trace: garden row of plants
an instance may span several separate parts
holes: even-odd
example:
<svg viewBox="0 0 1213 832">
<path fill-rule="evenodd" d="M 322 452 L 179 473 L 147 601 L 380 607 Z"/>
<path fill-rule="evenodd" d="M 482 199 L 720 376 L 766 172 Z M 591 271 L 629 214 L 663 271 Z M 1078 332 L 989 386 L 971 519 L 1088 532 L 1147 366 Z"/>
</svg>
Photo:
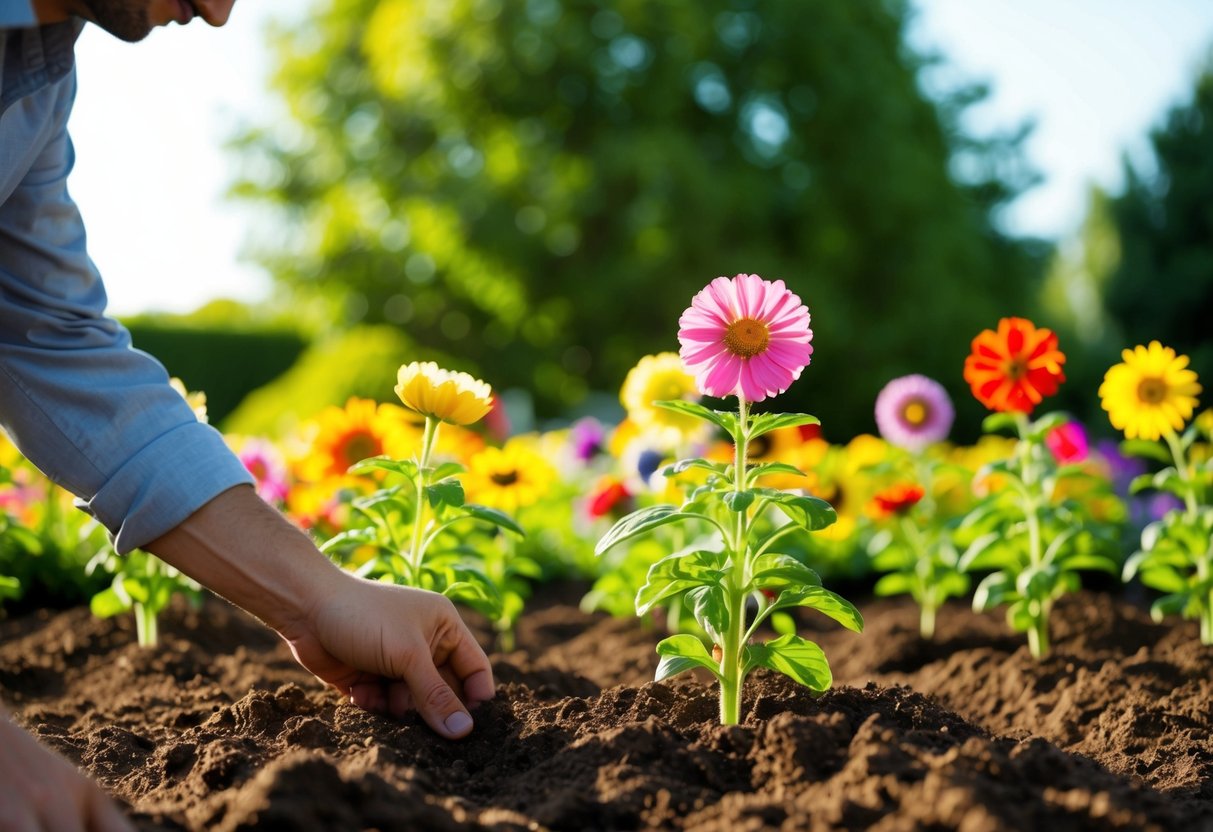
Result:
<svg viewBox="0 0 1213 832">
<path fill-rule="evenodd" d="M 878 433 L 831 445 L 813 415 L 780 413 L 769 405 L 809 367 L 813 350 L 809 311 L 782 282 L 742 275 L 711 281 L 680 317 L 680 351 L 642 357 L 625 379 L 620 396 L 628 417 L 614 426 L 588 418 L 557 430 L 513 436 L 488 383 L 420 361 L 399 368 L 396 405 L 360 399 L 329 409 L 286 440 L 228 437 L 267 499 L 309 532 L 336 562 L 364 576 L 440 592 L 492 620 L 503 648 L 512 648 L 514 627 L 537 581 L 573 577 L 593 582 L 582 606 L 660 623 L 670 634 L 656 645 L 661 679 L 699 666 L 719 679 L 722 722 L 738 721 L 741 686 L 750 670 L 767 666 L 819 691 L 832 684 L 828 661 L 816 644 L 797 635 L 795 610 L 807 606 L 858 632 L 864 627 L 859 611 L 822 582 L 875 574 L 876 595 L 910 594 L 921 609 L 921 637 L 933 638 L 937 611 L 950 598 L 968 597 L 977 611 L 1005 607 L 1009 626 L 1024 634 L 1034 657 L 1050 652 L 1050 609 L 1090 571 L 1138 581 L 1156 591 L 1151 613 L 1199 619 L 1201 641 L 1213 645 L 1213 410 L 1194 418 L 1201 388 L 1187 358 L 1156 342 L 1127 349 L 1096 392 L 1122 442 L 1089 443 L 1085 427 L 1061 412 L 1036 413 L 1064 381 L 1065 357 L 1053 332 L 1022 318 L 1006 318 L 974 337 L 962 374 L 973 394 L 989 411 L 982 439 L 968 447 L 948 443 L 954 409 L 942 384 L 917 374 L 891 380 L 874 403 Z M 134 611 L 140 643 L 155 644 L 157 618 L 177 592 L 198 597 L 198 586 L 148 553 L 116 556 L 102 532 L 7 445 L 0 455 L 0 597 L 18 598 L 37 583 L 54 591 L 88 591 L 97 616 Z M 205 420 L 205 397 L 183 391 Z"/>
</svg>

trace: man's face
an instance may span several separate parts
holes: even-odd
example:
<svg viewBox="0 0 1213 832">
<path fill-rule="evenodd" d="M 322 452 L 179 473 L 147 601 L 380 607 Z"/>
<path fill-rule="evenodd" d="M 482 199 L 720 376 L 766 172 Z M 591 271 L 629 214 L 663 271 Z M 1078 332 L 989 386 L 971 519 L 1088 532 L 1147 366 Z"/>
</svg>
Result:
<svg viewBox="0 0 1213 832">
<path fill-rule="evenodd" d="M 189 23 L 194 17 L 200 17 L 211 26 L 221 26 L 226 23 L 235 0 L 77 0 L 74 12 L 100 26 L 122 40 L 133 42 L 141 40 L 149 34 L 152 28 L 165 25 L 174 21 L 182 25 Z"/>
</svg>

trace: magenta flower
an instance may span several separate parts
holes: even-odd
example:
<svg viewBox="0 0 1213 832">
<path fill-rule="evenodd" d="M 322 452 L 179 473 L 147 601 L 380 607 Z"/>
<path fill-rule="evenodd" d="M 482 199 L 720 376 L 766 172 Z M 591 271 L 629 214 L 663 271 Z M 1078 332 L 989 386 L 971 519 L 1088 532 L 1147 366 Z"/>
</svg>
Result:
<svg viewBox="0 0 1213 832">
<path fill-rule="evenodd" d="M 739 274 L 733 278 L 718 277 L 696 295 L 679 320 L 680 356 L 703 394 L 719 398 L 735 395 L 749 402 L 758 402 L 785 391 L 809 363 L 813 349 L 811 343 L 810 314 L 797 295 L 787 289 L 782 280 L 767 281 L 756 275 Z"/>
<path fill-rule="evenodd" d="M 255 490 L 262 499 L 271 504 L 278 505 L 285 501 L 289 492 L 289 485 L 286 465 L 278 449 L 268 441 L 254 438 L 246 440 L 237 455 L 255 480 Z"/>
<path fill-rule="evenodd" d="M 1087 459 L 1089 452 L 1089 445 L 1085 430 L 1079 422 L 1068 422 L 1052 429 L 1045 435 L 1045 442 L 1057 462 L 1064 465 L 1081 462 Z"/>
<path fill-rule="evenodd" d="M 929 444 L 947 439 L 954 418 L 954 409 L 947 391 L 937 381 L 922 375 L 914 374 L 897 378 L 887 383 L 876 398 L 875 417 L 881 436 L 892 444 L 917 452 Z"/>
</svg>

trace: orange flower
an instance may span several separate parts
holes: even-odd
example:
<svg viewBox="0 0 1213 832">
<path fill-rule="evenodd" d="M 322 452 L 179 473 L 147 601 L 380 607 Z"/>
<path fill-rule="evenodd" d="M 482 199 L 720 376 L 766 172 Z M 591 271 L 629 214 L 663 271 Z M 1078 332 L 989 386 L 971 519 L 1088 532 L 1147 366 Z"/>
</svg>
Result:
<svg viewBox="0 0 1213 832">
<path fill-rule="evenodd" d="M 917 484 L 909 483 L 898 483 L 875 494 L 869 506 L 869 511 L 876 519 L 882 519 L 895 515 L 904 515 L 923 498 L 925 491 L 923 487 Z"/>
<path fill-rule="evenodd" d="M 395 459 L 408 458 L 420 446 L 420 431 L 410 420 L 408 410 L 392 404 L 379 404 L 370 399 L 350 398 L 344 408 L 330 406 L 317 416 L 310 448 L 305 458 L 299 462 L 298 472 L 301 479 L 312 481 L 345 474 L 349 467 L 364 459 L 380 455 L 388 455 Z"/>
<path fill-rule="evenodd" d="M 996 331 L 984 330 L 972 340 L 972 353 L 965 360 L 964 378 L 969 384 L 974 396 L 985 406 L 993 411 L 1031 413 L 1045 396 L 1053 395 L 1064 378 L 1062 368 L 1066 356 L 1059 350 L 1056 333 L 1046 328 L 1038 328 L 1030 321 L 1020 318 L 1002 318 Z"/>
</svg>

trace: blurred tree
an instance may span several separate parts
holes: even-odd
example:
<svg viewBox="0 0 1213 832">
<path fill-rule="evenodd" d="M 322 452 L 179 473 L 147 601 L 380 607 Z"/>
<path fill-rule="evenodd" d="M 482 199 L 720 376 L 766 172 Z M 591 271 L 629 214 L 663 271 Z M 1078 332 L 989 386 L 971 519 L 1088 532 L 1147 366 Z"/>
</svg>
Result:
<svg viewBox="0 0 1213 832">
<path fill-rule="evenodd" d="M 559 414 L 594 390 L 616 391 L 629 367 L 646 353 L 677 348 L 677 318 L 695 293 L 714 276 L 748 272 L 785 280 L 813 310 L 814 364 L 779 407 L 818 413 L 835 439 L 873 428 L 872 401 L 883 383 L 899 374 L 924 371 L 953 388 L 963 413 L 974 413 L 959 377 L 970 338 L 1005 314 L 1030 314 L 1040 256 L 996 230 L 992 214 L 1032 180 L 1018 152 L 1023 133 L 977 139 L 959 130 L 962 113 L 986 91 L 969 85 L 929 100 L 920 87 L 922 71 L 937 60 L 911 52 L 903 39 L 908 7 L 897 0 L 662 0 L 448 0 L 329 0 L 299 26 L 279 33 L 277 85 L 291 118 L 250 131 L 238 142 L 245 168 L 236 192 L 274 204 L 282 211 L 284 235 L 262 241 L 260 258 L 279 281 L 303 293 L 328 293 L 341 301 L 345 325 L 365 320 L 400 325 L 418 342 L 468 359 L 494 386 L 532 389 L 542 416 Z"/>
<path fill-rule="evenodd" d="M 1086 214 L 1082 225 L 1075 235 L 1060 242 L 1050 262 L 1042 288 L 1042 322 L 1058 331 L 1061 347 L 1067 356 L 1066 372 L 1067 380 L 1049 407 L 1067 410 L 1098 434 L 1110 436 L 1114 433 L 1100 404 L 1097 392 L 1106 369 L 1118 362 L 1124 339 L 1120 329 L 1104 308 L 1103 299 L 1109 281 L 1121 264 L 1120 237 L 1113 214 L 1113 198 L 1101 188 L 1093 187 L 1089 191 Z"/>
<path fill-rule="evenodd" d="M 1125 162 L 1126 182 L 1124 193 L 1113 201 L 1112 209 L 1120 239 L 1120 263 L 1107 282 L 1105 306 L 1118 327 L 1126 348 L 1155 339 L 1189 355 L 1206 391 L 1213 389 L 1213 236 L 1213 58 L 1197 77 L 1191 101 L 1172 108 L 1161 126 L 1150 133 L 1156 169 L 1152 174 Z M 1207 405 L 1210 400 L 1207 392 L 1201 399 Z"/>
</svg>

